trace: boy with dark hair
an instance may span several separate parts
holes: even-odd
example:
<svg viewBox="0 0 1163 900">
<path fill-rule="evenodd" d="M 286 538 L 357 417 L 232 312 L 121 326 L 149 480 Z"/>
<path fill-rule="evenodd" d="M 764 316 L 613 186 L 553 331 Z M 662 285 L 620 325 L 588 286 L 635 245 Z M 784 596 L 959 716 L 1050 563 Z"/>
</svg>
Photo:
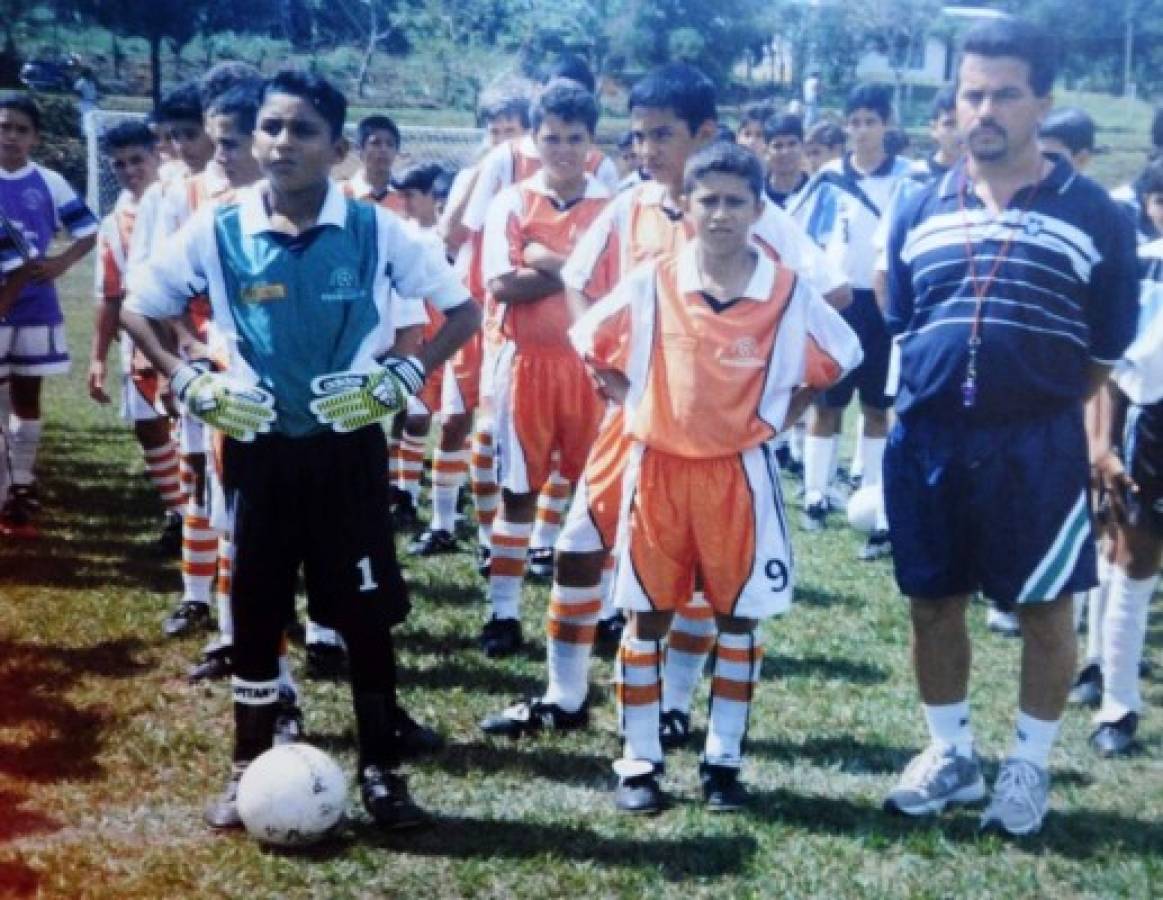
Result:
<svg viewBox="0 0 1163 900">
<path fill-rule="evenodd" d="M 774 109 L 768 104 L 752 104 L 744 109 L 738 126 L 734 135 L 736 143 L 750 150 L 762 161 L 766 158 L 766 145 L 767 141 L 765 131 L 766 124 L 774 115 Z"/>
<path fill-rule="evenodd" d="M 147 189 L 156 182 L 159 162 L 156 136 L 144 123 L 128 121 L 115 126 L 101 136 L 104 154 L 121 190 L 112 212 L 102 221 L 97 244 L 96 290 L 97 304 L 88 375 L 89 396 L 98 403 L 110 403 L 106 387 L 106 361 L 111 344 L 118 338 L 120 306 L 127 290 L 129 253 L 139 205 Z M 164 503 L 166 518 L 158 546 L 175 552 L 180 548 L 182 512 L 186 500 L 179 478 L 178 447 L 170 429 L 170 417 L 160 401 L 158 372 L 136 350 L 127 334 L 119 339 L 122 377 L 121 416 L 131 424 L 144 456 L 146 473 Z"/>
<path fill-rule="evenodd" d="M 487 656 L 506 655 L 520 647 L 520 597 L 538 495 L 554 470 L 568 486 L 579 478 L 602 414 L 602 405 L 565 334 L 571 321 L 559 272 L 574 245 L 606 205 L 610 195 L 584 168 L 596 129 L 598 110 L 595 98 L 576 83 L 561 78 L 548 83 L 531 110 L 532 134 L 543 166 L 537 173 L 500 193 L 490 205 L 482 246 L 482 277 L 496 306 L 496 323 L 505 342 L 493 371 L 500 506 L 494 525 L 489 591 L 492 613 L 481 634 L 481 644 Z"/>
<path fill-rule="evenodd" d="M 935 146 L 934 150 L 927 158 L 913 162 L 911 174 L 914 179 L 922 183 L 943 176 L 957 163 L 963 153 L 961 137 L 957 130 L 955 107 L 955 92 L 952 85 L 947 85 L 938 91 L 932 102 L 929 119 L 929 132 Z"/>
<path fill-rule="evenodd" d="M 809 179 L 804 170 L 803 143 L 804 133 L 801 119 L 797 116 L 782 114 L 769 118 L 764 125 L 764 135 L 765 145 L 763 155 L 767 163 L 767 177 L 765 188 L 767 198 L 781 208 L 786 209 L 792 196 L 804 188 Z"/>
<path fill-rule="evenodd" d="M 1078 172 L 1084 172 L 1093 157 L 1095 150 L 1096 126 L 1092 117 L 1081 108 L 1067 106 L 1053 108 L 1043 120 L 1039 128 L 1039 140 L 1043 153 L 1055 154 L 1066 158 Z"/>
<path fill-rule="evenodd" d="M 0 317 L 0 437 L 8 446 L 0 465 L 10 469 L 10 486 L 0 506 L 0 533 L 32 538 L 38 534 L 33 520 L 39 505 L 35 481 L 35 462 L 42 432 L 41 395 L 43 377 L 67 373 L 69 362 L 63 315 L 54 283 L 93 248 L 99 223 L 61 175 L 31 161 L 30 154 L 39 141 L 41 117 L 37 104 L 24 94 L 0 98 L 0 213 L 4 218 L 0 236 L 0 272 L 10 272 L 27 265 L 29 278 L 5 314 Z M 49 255 L 54 240 L 63 228 L 72 240 L 61 252 Z"/>
<path fill-rule="evenodd" d="M 796 199 L 791 212 L 834 262 L 845 271 L 854 290 L 854 301 L 843 315 L 860 337 L 864 357 L 860 367 L 820 398 L 811 411 L 804 451 L 804 527 L 812 532 L 824 528 L 831 506 L 829 491 L 835 475 L 843 410 L 858 390 L 863 416 L 862 441 L 863 485 L 879 485 L 891 400 L 886 392 L 891 340 L 873 291 L 875 265 L 878 252 L 875 237 L 882 216 L 889 209 L 902 182 L 908 181 L 909 162 L 885 153 L 884 137 L 891 120 L 891 92 L 885 85 L 863 84 L 853 88 L 844 106 L 852 152 L 822 168 Z M 873 560 L 892 552 L 886 523 L 882 518 L 859 554 L 861 559 Z"/>
<path fill-rule="evenodd" d="M 805 135 L 804 154 L 809 176 L 813 176 L 828 163 L 841 157 L 846 143 L 846 138 L 843 128 L 832 122 L 816 122 Z"/>
<path fill-rule="evenodd" d="M 339 630 L 348 646 L 359 747 L 359 779 L 364 805 L 380 827 L 399 828 L 420 824 L 426 816 L 409 798 L 403 779 L 394 773 L 401 752 L 395 722 L 395 667 L 390 628 L 407 614 L 406 589 L 394 556 L 386 492 L 383 420 L 395 414 L 422 385 L 426 375 L 472 333 L 480 318 L 441 255 L 427 251 L 398 219 L 375 206 L 346 199 L 328 174 L 346 150 L 342 132 L 346 101 L 331 84 L 313 74 L 284 70 L 265 84 L 253 148 L 267 180 L 240 192 L 235 204 L 202 210 L 162 249 L 147 271 L 135 274 L 122 322 L 156 365 L 171 378 L 175 394 L 185 408 L 224 433 L 223 484 L 235 542 L 235 569 L 231 600 L 235 623 L 233 771 L 223 795 L 206 810 L 211 827 L 238 827 L 237 785 L 247 764 L 271 745 L 277 709 L 278 642 L 293 608 L 298 570 L 304 568 L 312 617 Z M 156 322 L 182 314 L 190 286 L 207 288 L 230 358 L 225 372 L 199 370 L 165 349 Z M 413 357 L 390 356 L 400 312 L 414 320 L 416 303 L 402 297 L 429 297 L 447 316 L 443 329 Z"/>
<path fill-rule="evenodd" d="M 401 136 L 399 128 L 389 116 L 376 114 L 365 117 L 357 124 L 356 146 L 362 167 L 341 186 L 345 195 L 351 198 L 373 202 L 401 216 L 404 210 L 404 198 L 394 187 L 391 177 L 391 170 L 401 147 Z"/>
<path fill-rule="evenodd" d="M 698 579 L 713 610 L 718 633 L 707 738 L 699 770 L 704 797 L 711 811 L 738 811 L 748 798 L 739 777 L 749 712 L 763 657 L 758 621 L 787 611 L 795 575 L 769 439 L 797 418 L 808 395 L 832 383 L 859 361 L 860 347 L 849 327 L 811 286 L 750 241 L 763 209 L 761 163 L 746 148 L 719 142 L 698 151 L 685 165 L 684 206 L 695 231 L 689 243 L 636 269 L 574 326 L 570 335 L 605 394 L 620 403 L 632 446 L 621 525 L 617 593 L 630 618 L 619 648 L 617 688 L 625 753 L 614 765 L 620 778 L 614 802 L 625 813 L 653 813 L 663 808 L 659 671 L 677 599 L 689 596 Z"/>
</svg>

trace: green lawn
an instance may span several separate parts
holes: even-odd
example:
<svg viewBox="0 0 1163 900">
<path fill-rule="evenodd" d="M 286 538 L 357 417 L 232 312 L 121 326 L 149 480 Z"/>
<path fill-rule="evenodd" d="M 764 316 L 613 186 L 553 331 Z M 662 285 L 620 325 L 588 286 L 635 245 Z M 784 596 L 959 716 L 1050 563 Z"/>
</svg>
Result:
<svg viewBox="0 0 1163 900">
<path fill-rule="evenodd" d="M 49 390 L 47 435 L 40 467 L 45 495 L 44 538 L 36 543 L 0 543 L 0 895 L 147 897 L 178 896 L 637 896 L 663 894 L 737 896 L 1150 896 L 1163 881 L 1163 651 L 1163 619 L 1153 617 L 1142 754 L 1120 763 L 1099 761 L 1087 750 L 1088 714 L 1070 710 L 1054 760 L 1054 810 L 1039 838 L 1013 843 L 977 835 L 975 814 L 966 811 L 931 822 L 903 822 L 883 815 L 878 804 L 903 764 L 925 738 L 906 659 L 906 616 L 886 564 L 856 563 L 857 536 L 841 527 L 797 541 L 801 588 L 792 614 L 767 626 L 765 675 L 752 722 L 746 776 L 755 798 L 748 812 L 731 818 L 708 815 L 698 801 L 694 749 L 673 756 L 667 778 L 676 806 L 658 819 L 627 819 L 612 810 L 610 760 L 617 751 L 609 658 L 595 664 L 595 725 L 584 734 L 514 743 L 483 738 L 475 722 L 542 681 L 544 587 L 527 588 L 524 621 L 530 650 L 510 661 L 488 662 L 473 647 L 486 605 L 467 556 L 409 566 L 416 610 L 399 634 L 403 696 L 412 713 L 444 731 L 451 745 L 441 756 L 411 767 L 414 794 L 441 817 L 426 833 L 387 837 L 374 832 L 353 794 L 350 822 L 337 838 L 305 855 L 283 855 L 262 850 L 243 836 L 210 835 L 200 824 L 201 804 L 221 783 L 228 759 L 229 703 L 226 685 L 188 687 L 182 677 L 201 640 L 163 640 L 158 626 L 179 588 L 176 567 L 149 552 L 158 515 L 126 430 L 110 409 L 94 407 L 84 396 L 83 364 Z M 1004 751 L 1013 717 L 1017 643 L 986 634 L 976 606 L 973 704 L 981 748 L 993 761 Z M 333 683 L 304 683 L 310 738 L 352 767 L 352 729 L 345 689 Z M 88 268 L 83 266 L 66 283 L 73 347 L 84 352 L 89 330 Z M 706 688 L 694 705 L 701 730 Z"/>
</svg>

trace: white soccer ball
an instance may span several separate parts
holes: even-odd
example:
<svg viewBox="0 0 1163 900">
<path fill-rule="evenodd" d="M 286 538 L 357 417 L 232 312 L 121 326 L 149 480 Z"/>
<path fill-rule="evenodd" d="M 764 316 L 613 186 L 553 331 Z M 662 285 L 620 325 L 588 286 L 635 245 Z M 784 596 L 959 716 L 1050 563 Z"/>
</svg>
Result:
<svg viewBox="0 0 1163 900">
<path fill-rule="evenodd" d="M 883 493 L 880 485 L 872 485 L 862 487 L 853 493 L 847 502 L 847 518 L 852 528 L 863 533 L 870 533 L 876 529 L 878 519 L 882 516 L 884 505 Z"/>
<path fill-rule="evenodd" d="M 306 743 L 293 743 L 274 747 L 262 754 L 247 767 L 240 781 L 237 796 L 238 812 L 248 833 L 261 843 L 287 848 L 308 846 L 322 839 L 342 818 L 347 800 L 347 780 L 340 766 L 325 752 Z"/>
</svg>

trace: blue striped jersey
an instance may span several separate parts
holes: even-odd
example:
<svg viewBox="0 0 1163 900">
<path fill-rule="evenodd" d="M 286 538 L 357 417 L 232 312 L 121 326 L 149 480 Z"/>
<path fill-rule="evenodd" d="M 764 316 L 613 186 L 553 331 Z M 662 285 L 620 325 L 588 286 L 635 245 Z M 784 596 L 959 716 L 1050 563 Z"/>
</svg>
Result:
<svg viewBox="0 0 1163 900">
<path fill-rule="evenodd" d="M 990 420 L 1042 415 L 1086 397 L 1090 362 L 1112 364 L 1120 358 L 1134 335 L 1138 312 L 1138 267 L 1133 227 L 1100 186 L 1075 172 L 1066 161 L 1058 161 L 1040 183 L 1020 189 L 1007 208 L 995 217 L 974 194 L 963 163 L 903 201 L 895 210 L 887 245 L 889 299 L 886 320 L 900 342 L 901 362 L 897 409 L 902 415 L 917 413 Z M 975 406 L 967 410 L 960 400 L 976 303 L 971 272 L 975 272 L 979 289 L 989 284 L 983 299 Z"/>
</svg>

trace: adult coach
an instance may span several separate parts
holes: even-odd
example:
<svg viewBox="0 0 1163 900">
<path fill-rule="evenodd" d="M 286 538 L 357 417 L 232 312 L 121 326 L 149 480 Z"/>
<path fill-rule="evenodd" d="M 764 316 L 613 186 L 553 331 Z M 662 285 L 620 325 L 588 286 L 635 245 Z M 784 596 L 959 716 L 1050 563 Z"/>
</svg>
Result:
<svg viewBox="0 0 1163 900">
<path fill-rule="evenodd" d="M 130 297 L 122 310 L 122 323 L 151 362 L 167 376 L 184 408 L 225 435 L 220 453 L 222 482 L 235 550 L 231 605 L 234 622 L 234 766 L 224 794 L 207 808 L 206 821 L 215 828 L 239 825 L 235 794 L 244 767 L 271 745 L 278 698 L 278 646 L 292 613 L 298 569 L 304 568 L 311 619 L 340 632 L 349 650 L 363 802 L 378 825 L 392 829 L 417 824 L 425 818 L 394 771 L 401 755 L 391 627 L 408 613 L 406 590 L 395 558 L 388 512 L 385 433 L 380 426 L 479 325 L 479 314 L 440 252 L 433 252 L 387 211 L 346 197 L 327 174 L 347 149 L 342 133 L 347 103 L 335 87 L 317 76 L 290 70 L 274 75 L 265 85 L 252 148 L 266 179 L 238 193 L 234 204 L 200 210 L 131 281 Z M 176 357 L 159 342 L 157 320 L 181 315 L 190 293 L 208 292 L 217 329 L 229 358 L 222 372 Z M 425 297 L 447 316 L 441 330 L 412 357 L 387 356 L 398 330 L 424 321 L 422 305 L 411 297 Z"/>
<path fill-rule="evenodd" d="M 1006 18 L 979 25 L 966 35 L 958 70 L 956 108 L 968 158 L 905 202 L 893 222 L 888 243 L 889 325 L 902 342 L 897 421 L 885 459 L 885 491 L 898 585 L 910 599 L 914 668 L 932 743 L 911 761 L 885 807 L 913 816 L 940 811 L 947 803 L 980 801 L 985 794 L 980 761 L 974 752 L 967 697 L 971 650 L 966 627 L 966 606 L 974 590 L 1017 607 L 1022 635 L 1019 707 L 1014 737 L 981 823 L 1017 836 L 1039 830 L 1049 802 L 1049 761 L 1075 662 L 1071 595 L 1095 585 L 1095 553 L 1087 503 L 1088 463 L 1082 409 L 1134 336 L 1137 307 L 1135 240 L 1129 223 L 1098 185 L 1039 154 L 1038 123 L 1050 108 L 1055 65 L 1047 34 L 1020 19 Z"/>
</svg>

